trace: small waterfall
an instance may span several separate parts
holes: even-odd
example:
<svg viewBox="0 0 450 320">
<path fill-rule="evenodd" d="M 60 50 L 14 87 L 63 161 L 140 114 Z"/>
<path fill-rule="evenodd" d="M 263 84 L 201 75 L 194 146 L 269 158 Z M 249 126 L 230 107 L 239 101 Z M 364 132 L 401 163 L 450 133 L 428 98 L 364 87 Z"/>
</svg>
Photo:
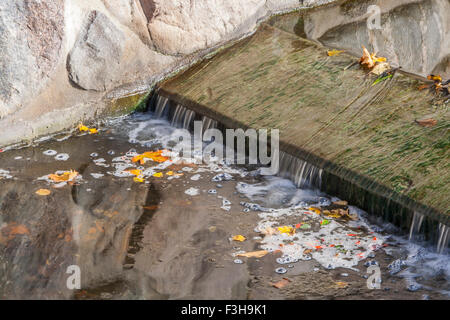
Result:
<svg viewBox="0 0 450 320">
<path fill-rule="evenodd" d="M 168 105 L 169 99 L 165 97 L 158 95 L 156 102 L 155 111 L 154 111 L 157 118 L 161 118 L 161 117 L 165 116 L 166 109 Z"/>
<path fill-rule="evenodd" d="M 210 129 L 213 129 L 218 127 L 218 122 L 208 117 L 204 116 L 202 118 L 202 130 L 203 134 L 206 130 Z"/>
<path fill-rule="evenodd" d="M 421 227 L 424 219 L 424 216 L 421 214 L 415 211 L 413 217 L 410 228 L 409 239 L 410 241 L 414 236 L 415 234 L 419 233 Z"/>
<path fill-rule="evenodd" d="M 446 248 L 447 248 L 450 237 L 450 228 L 447 226 L 441 223 L 439 223 L 438 241 L 437 244 L 437 252 L 439 253 L 443 253 Z"/>
<path fill-rule="evenodd" d="M 292 156 L 284 152 L 280 151 L 279 175 L 290 179 L 300 188 L 315 188 L 320 189 L 322 181 L 322 172 L 323 170 L 309 163 L 298 158 Z"/>
<path fill-rule="evenodd" d="M 191 124 L 195 118 L 196 114 L 194 111 L 190 110 L 179 104 L 175 107 L 175 111 L 172 117 L 171 121 L 171 125 L 179 127 L 186 129 L 190 129 Z"/>
<path fill-rule="evenodd" d="M 175 126 L 190 130 L 192 129 L 192 124 L 194 120 L 202 120 L 202 132 L 204 133 L 207 129 L 218 128 L 220 123 L 208 117 L 199 115 L 194 111 L 188 109 L 182 105 L 173 103 L 167 98 L 157 94 L 157 98 L 153 99 L 152 105 L 150 110 L 154 111 L 156 117 L 161 118 L 166 118 Z M 311 188 L 322 189 L 322 176 L 323 170 L 305 161 L 284 152 L 280 151 L 279 176 L 289 179 L 295 183 L 298 188 Z M 450 227 L 440 223 L 438 233 L 437 250 L 440 254 L 447 248 L 450 238 Z M 420 233 L 426 216 L 415 211 L 411 223 L 409 234 L 409 239 L 412 240 Z"/>
</svg>

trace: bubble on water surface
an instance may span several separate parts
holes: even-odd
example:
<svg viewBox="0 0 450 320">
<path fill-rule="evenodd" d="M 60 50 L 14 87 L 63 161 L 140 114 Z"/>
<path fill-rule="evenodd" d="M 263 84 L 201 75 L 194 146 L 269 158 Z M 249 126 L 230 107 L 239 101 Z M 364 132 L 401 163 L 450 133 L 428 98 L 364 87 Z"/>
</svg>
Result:
<svg viewBox="0 0 450 320">
<path fill-rule="evenodd" d="M 55 156 L 55 160 L 60 161 L 66 161 L 71 157 L 66 153 L 63 153 L 59 154 Z"/>
<path fill-rule="evenodd" d="M 57 151 L 53 150 L 47 150 L 43 152 L 44 155 L 49 156 L 53 156 L 57 155 Z"/>
<path fill-rule="evenodd" d="M 275 269 L 275 272 L 279 274 L 285 274 L 287 271 L 288 270 L 282 267 L 279 268 Z"/>
</svg>

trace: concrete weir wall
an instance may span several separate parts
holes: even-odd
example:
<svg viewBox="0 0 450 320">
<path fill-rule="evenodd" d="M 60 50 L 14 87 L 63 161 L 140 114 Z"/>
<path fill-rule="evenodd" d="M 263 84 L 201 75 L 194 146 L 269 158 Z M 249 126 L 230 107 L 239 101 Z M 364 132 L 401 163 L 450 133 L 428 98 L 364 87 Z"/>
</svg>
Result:
<svg viewBox="0 0 450 320">
<path fill-rule="evenodd" d="M 233 128 L 275 128 L 280 130 L 281 149 L 324 170 L 324 190 L 336 194 L 369 211 L 406 228 L 410 225 L 414 212 L 428 216 L 427 228 L 435 230 L 438 223 L 450 224 L 449 198 L 450 174 L 448 168 L 450 153 L 450 118 L 447 101 L 427 91 L 417 90 L 422 82 L 398 72 L 392 79 L 374 85 L 375 76 L 370 75 L 357 64 L 349 68 L 357 59 L 349 54 L 327 57 L 327 48 L 299 36 L 299 26 L 305 25 L 304 16 L 300 13 L 275 19 L 263 24 L 257 33 L 167 81 L 162 84 L 159 93 L 184 106 Z M 415 121 L 426 118 L 437 119 L 437 124 L 432 127 L 422 127 Z"/>
<path fill-rule="evenodd" d="M 49 0 L 2 0 L 0 7 L 0 146 L 31 140 L 37 137 L 74 126 L 79 122 L 97 118 L 101 115 L 127 111 L 133 103 L 143 97 L 153 84 L 172 72 L 195 61 L 229 41 L 251 33 L 261 21 L 275 13 L 323 4 L 334 0 L 226 0 L 205 1 L 201 0 Z"/>
</svg>

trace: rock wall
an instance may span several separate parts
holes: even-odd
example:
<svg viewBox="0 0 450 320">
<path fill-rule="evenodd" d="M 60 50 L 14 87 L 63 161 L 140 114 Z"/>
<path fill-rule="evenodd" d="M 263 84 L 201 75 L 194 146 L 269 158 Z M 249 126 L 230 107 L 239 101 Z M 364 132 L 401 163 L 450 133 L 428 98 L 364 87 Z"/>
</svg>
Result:
<svg viewBox="0 0 450 320">
<path fill-rule="evenodd" d="M 387 58 L 394 66 L 401 66 L 404 70 L 425 76 L 435 72 L 446 78 L 450 77 L 450 0 L 382 0 L 374 1 L 363 0 L 361 1 L 350 1 L 331 6 L 321 10 L 313 10 L 305 15 L 305 32 L 310 39 L 318 40 L 325 45 L 344 49 L 355 55 L 361 55 L 361 44 Z M 370 15 L 368 11 L 369 6 L 375 4 L 379 6 L 381 15 L 380 28 L 371 29 L 367 27 L 367 21 Z M 326 19 L 332 15 L 333 19 Z"/>
<path fill-rule="evenodd" d="M 70 127 L 81 121 L 94 118 L 106 109 L 112 99 L 135 92 L 142 92 L 167 74 L 189 63 L 230 40 L 241 37 L 254 31 L 259 22 L 272 14 L 302 7 L 324 4 L 335 0 L 155 0 L 2 0 L 0 4 L 0 129 L 0 146 L 33 139 L 39 136 Z"/>
</svg>

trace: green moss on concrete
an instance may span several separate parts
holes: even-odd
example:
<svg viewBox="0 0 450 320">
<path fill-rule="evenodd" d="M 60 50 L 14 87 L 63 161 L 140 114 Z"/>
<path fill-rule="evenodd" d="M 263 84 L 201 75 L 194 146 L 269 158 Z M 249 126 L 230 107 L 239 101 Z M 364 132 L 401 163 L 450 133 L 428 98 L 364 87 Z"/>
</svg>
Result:
<svg viewBox="0 0 450 320">
<path fill-rule="evenodd" d="M 236 119 L 249 126 L 256 128 L 279 128 L 281 140 L 337 165 L 356 172 L 394 191 L 440 211 L 449 214 L 450 176 L 449 166 L 450 124 L 448 105 L 440 103 L 430 93 L 417 90 L 419 82 L 398 74 L 394 78 L 372 86 L 374 77 L 357 66 L 344 71 L 356 58 L 344 54 L 328 58 L 326 49 L 265 23 L 253 37 L 244 40 L 164 84 L 163 89 L 213 109 L 217 114 Z M 414 120 L 433 116 L 439 123 L 429 129 L 416 124 Z M 292 18 L 286 25 L 295 26 Z"/>
<path fill-rule="evenodd" d="M 132 94 L 122 97 L 110 101 L 109 106 L 107 109 L 107 114 L 109 115 L 116 116 L 121 115 L 128 114 L 134 111 L 141 111 L 145 110 L 146 104 L 150 96 L 150 92 L 142 92 L 140 93 Z"/>
</svg>

